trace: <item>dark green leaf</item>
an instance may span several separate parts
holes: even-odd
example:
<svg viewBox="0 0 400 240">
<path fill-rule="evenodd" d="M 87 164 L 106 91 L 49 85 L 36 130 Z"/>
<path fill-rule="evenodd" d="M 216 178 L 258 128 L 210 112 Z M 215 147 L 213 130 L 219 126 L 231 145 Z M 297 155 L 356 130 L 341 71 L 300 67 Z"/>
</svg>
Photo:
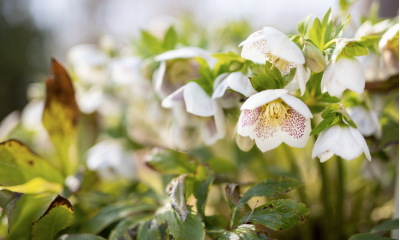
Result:
<svg viewBox="0 0 400 240">
<path fill-rule="evenodd" d="M 10 225 L 10 220 L 11 212 L 13 209 L 15 205 L 21 197 L 22 197 L 23 193 L 13 192 L 5 189 L 1 189 L 3 190 L 0 190 L 0 207 L 5 211 L 8 221 L 8 231 L 9 233 Z"/>
<path fill-rule="evenodd" d="M 277 231 L 281 231 L 286 230 L 304 222 L 309 212 L 308 208 L 302 203 L 289 199 L 283 200 L 276 200 L 270 201 L 263 205 L 259 207 L 255 208 L 253 214 L 251 211 L 244 216 L 238 223 L 243 223 L 247 221 L 253 223 L 258 223 L 263 225 L 273 230 Z"/>
<path fill-rule="evenodd" d="M 283 87 L 290 83 L 294 77 L 295 77 L 297 68 L 292 68 L 289 73 L 283 76 Z"/>
<path fill-rule="evenodd" d="M 330 115 L 321 122 L 310 132 L 310 136 L 318 134 L 330 126 L 331 126 L 332 122 L 336 121 L 335 120 L 335 119 L 339 119 L 339 116 L 336 116 L 335 114 L 331 114 L 333 115 Z"/>
<path fill-rule="evenodd" d="M 218 239 L 223 240 L 256 240 L 269 239 L 269 238 L 266 233 L 259 231 L 257 231 L 254 225 L 248 224 L 243 224 L 232 230 L 224 232 Z"/>
<path fill-rule="evenodd" d="M 91 234 L 65 234 L 67 235 L 63 235 L 57 240 L 105 240 L 105 238 Z"/>
<path fill-rule="evenodd" d="M 399 126 L 398 122 L 392 121 L 394 120 L 390 120 L 382 126 L 382 137 L 380 141 L 379 145 L 380 149 L 393 144 L 398 144 L 399 142 Z"/>
<path fill-rule="evenodd" d="M 303 37 L 306 36 L 311 20 L 312 16 L 312 14 L 311 14 L 307 16 L 302 19 L 298 24 L 298 30 L 299 32 Z"/>
<path fill-rule="evenodd" d="M 120 237 L 125 237 L 125 238 L 126 239 L 130 239 L 125 236 L 129 236 L 128 231 L 138 225 L 140 221 L 153 215 L 148 214 L 138 214 L 123 220 L 118 223 L 118 224 L 111 232 L 108 239 L 111 240 L 118 240 L 122 238 Z"/>
<path fill-rule="evenodd" d="M 266 61 L 264 70 L 268 80 L 273 79 L 278 83 L 280 87 L 283 85 L 282 76 L 280 71 L 274 66 L 270 63 L 271 62 Z"/>
<path fill-rule="evenodd" d="M 320 99 L 320 101 L 322 101 L 330 103 L 336 103 L 340 102 L 340 99 L 339 98 L 330 96 L 328 92 L 325 92 Z"/>
<path fill-rule="evenodd" d="M 309 39 L 311 39 L 318 48 L 322 51 L 324 46 L 324 33 L 321 26 L 320 20 L 317 18 L 316 17 L 311 28 L 309 32 Z"/>
<path fill-rule="evenodd" d="M 359 234 L 356 234 L 350 237 L 349 240 L 388 240 L 392 238 L 381 237 L 381 236 L 369 233 L 363 233 Z"/>
<path fill-rule="evenodd" d="M 261 91 L 269 89 L 276 89 L 280 88 L 279 83 L 273 78 L 267 78 L 267 75 L 263 74 L 258 74 L 258 75 L 251 78 L 251 83 L 253 87 L 255 90 L 260 92 Z"/>
<path fill-rule="evenodd" d="M 357 128 L 356 124 L 353 121 L 346 110 L 343 108 L 339 108 L 341 109 L 338 109 L 331 112 L 336 112 L 341 114 L 348 124 L 354 128 Z"/>
<path fill-rule="evenodd" d="M 178 175 L 186 173 L 193 173 L 196 171 L 197 163 L 195 160 L 191 160 L 187 154 L 183 153 L 170 149 L 154 148 L 151 153 L 146 156 L 146 160 L 145 164 L 154 170 L 158 171 L 165 174 L 176 174 Z"/>
<path fill-rule="evenodd" d="M 138 231 L 138 235 L 137 239 L 144 240 L 155 240 L 159 239 L 161 240 L 161 235 L 158 228 L 157 224 L 155 220 L 152 220 L 145 222 L 139 227 Z"/>
<path fill-rule="evenodd" d="M 220 157 L 214 157 L 207 162 L 211 168 L 215 173 L 227 173 L 231 172 L 234 173 L 237 171 L 236 166 L 233 162 L 227 159 Z"/>
<path fill-rule="evenodd" d="M 394 219 L 392 220 L 386 221 L 372 228 L 369 232 L 371 233 L 375 233 L 379 232 L 392 230 L 397 229 L 399 229 L 399 219 Z"/>
<path fill-rule="evenodd" d="M 342 35 L 345 28 L 350 20 L 351 16 L 350 15 L 350 13 L 346 18 L 341 21 L 334 29 L 333 27 L 332 33 L 330 39 L 340 38 Z"/>
<path fill-rule="evenodd" d="M 325 108 L 325 106 L 315 105 L 313 105 L 309 107 L 310 110 L 312 114 L 316 114 L 322 112 Z"/>
<path fill-rule="evenodd" d="M 52 202 L 49 207 L 43 215 L 36 221 L 32 225 L 32 240 L 53 240 L 56 236 L 58 232 L 68 227 L 72 223 L 73 209 L 72 204 L 65 198 L 59 195 Z"/>
<path fill-rule="evenodd" d="M 23 184 L 36 177 L 40 177 L 48 181 L 63 184 L 64 180 L 60 171 L 60 170 L 31 150 L 28 146 L 17 140 L 10 139 L 4 142 L 0 143 L 0 185 L 6 186 L 10 186 Z"/>
<path fill-rule="evenodd" d="M 174 49 L 177 43 L 178 39 L 178 38 L 177 34 L 173 26 L 171 26 L 167 31 L 164 37 L 163 46 L 165 50 L 170 50 Z"/>
<path fill-rule="evenodd" d="M 325 109 L 323 113 L 321 115 L 322 118 L 326 119 L 332 112 L 333 111 L 341 108 L 341 105 L 339 104 L 333 104 L 331 105 Z"/>
</svg>

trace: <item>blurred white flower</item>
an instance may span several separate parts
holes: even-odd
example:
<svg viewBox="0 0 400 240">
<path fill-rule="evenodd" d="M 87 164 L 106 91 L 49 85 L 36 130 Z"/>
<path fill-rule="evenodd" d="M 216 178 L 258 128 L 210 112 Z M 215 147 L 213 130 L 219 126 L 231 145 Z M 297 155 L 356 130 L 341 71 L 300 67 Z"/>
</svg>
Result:
<svg viewBox="0 0 400 240">
<path fill-rule="evenodd" d="M 235 134 L 235 138 L 237 145 L 241 151 L 247 152 L 250 151 L 253 147 L 255 143 L 254 142 L 250 137 L 244 137 L 239 134 Z"/>
<path fill-rule="evenodd" d="M 381 126 L 379 120 L 377 112 L 373 110 L 369 110 L 364 107 L 360 106 L 357 106 L 349 110 L 349 112 L 350 116 L 363 136 L 369 136 L 373 135 L 377 138 L 380 138 L 382 134 L 381 130 Z"/>
<path fill-rule="evenodd" d="M 283 33 L 271 27 L 264 27 L 263 29 L 252 34 L 244 41 L 240 43 L 239 47 L 243 46 L 241 56 L 254 62 L 263 64 L 267 61 L 280 70 L 282 75 L 283 76 L 289 73 L 291 68 L 297 68 L 296 74 L 291 83 L 287 86 L 289 91 L 293 91 L 300 89 L 302 96 L 304 93 L 306 84 L 311 74 L 310 70 L 306 70 L 303 64 L 305 64 L 305 58 L 300 48 L 294 43 Z"/>
<path fill-rule="evenodd" d="M 20 121 L 20 115 L 19 111 L 13 111 L 4 118 L 0 123 L 0 141 L 2 141 L 6 139 L 9 135 L 15 128 L 19 123 Z"/>
<path fill-rule="evenodd" d="M 386 20 L 382 21 L 373 25 L 371 21 L 369 20 L 365 21 L 357 30 L 354 37 L 358 39 L 364 36 L 373 35 L 379 34 L 385 31 L 390 26 L 391 22 L 390 18 Z"/>
<path fill-rule="evenodd" d="M 115 53 L 117 45 L 116 46 L 116 41 L 115 37 L 114 37 L 110 35 L 104 35 L 100 37 L 98 43 L 100 49 L 106 53 L 112 55 Z"/>
<path fill-rule="evenodd" d="M 389 76 L 395 75 L 399 73 L 399 23 L 398 23 L 393 26 L 387 31 L 383 34 L 381 39 L 379 42 L 379 48 L 381 52 L 383 60 L 384 66 Z"/>
<path fill-rule="evenodd" d="M 364 138 L 358 130 L 348 125 L 344 126 L 335 125 L 321 132 L 313 148 L 312 154 L 312 158 L 319 157 L 321 162 L 324 162 L 331 158 L 334 154 L 339 156 L 347 160 L 351 160 L 356 158 L 364 152 L 368 160 L 371 160 L 371 156 L 366 142 Z"/>
<path fill-rule="evenodd" d="M 366 161 L 363 162 L 361 166 L 360 172 L 363 177 L 364 175 L 364 178 L 372 180 L 382 180 L 382 176 L 385 174 L 386 170 L 386 165 L 383 161 L 379 159 L 374 157 L 370 162 Z"/>
<path fill-rule="evenodd" d="M 177 106 L 185 106 L 187 112 L 197 116 L 204 117 L 202 118 L 198 118 L 200 123 L 201 134 L 202 138 L 206 145 L 210 145 L 214 143 L 225 136 L 226 126 L 224 114 L 222 109 L 215 99 L 211 99 L 203 89 L 196 82 L 190 82 L 185 85 L 177 90 L 167 97 L 162 101 L 162 106 L 166 108 L 174 108 Z"/>
<path fill-rule="evenodd" d="M 300 99 L 288 94 L 288 91 L 284 89 L 277 89 L 275 90 L 266 90 L 251 96 L 241 107 L 242 112 L 239 118 L 237 129 L 237 133 L 244 137 L 248 136 L 255 141 L 258 148 L 264 152 L 276 148 L 283 142 L 291 146 L 300 148 L 304 147 L 308 139 L 311 128 L 310 120 L 313 116 L 307 106 Z"/>
<path fill-rule="evenodd" d="M 359 60 L 354 57 L 345 55 L 341 55 L 335 62 L 331 62 L 326 68 L 322 78 L 321 85 L 321 90 L 323 93 L 328 92 L 332 96 L 341 96 L 344 90 L 349 89 L 359 94 L 364 93 L 365 83 L 365 76 L 363 67 Z"/>
<path fill-rule="evenodd" d="M 132 153 L 125 151 L 121 145 L 116 141 L 111 140 L 98 143 L 87 151 L 87 165 L 88 169 L 92 170 L 97 172 L 100 178 L 104 180 L 115 180 L 120 178 L 128 180 L 132 180 L 136 179 L 136 172 L 135 159 Z"/>
<path fill-rule="evenodd" d="M 365 69 L 365 78 L 366 82 L 384 81 L 385 80 L 391 75 L 389 71 L 388 70 L 384 68 L 383 62 L 379 56 L 372 52 L 371 51 L 368 55 L 364 56 L 357 57 L 357 58 L 361 63 L 362 64 L 364 69 Z"/>
<path fill-rule="evenodd" d="M 72 47 L 67 54 L 67 58 L 72 67 L 73 72 L 77 79 L 83 83 L 88 84 L 105 84 L 107 77 L 107 72 L 108 56 L 103 52 L 98 49 L 97 46 L 89 44 L 83 44 Z"/>
<path fill-rule="evenodd" d="M 79 84 L 75 84 L 76 96 L 76 100 L 80 110 L 84 113 L 86 114 L 90 114 L 97 110 L 104 102 L 106 98 L 102 87 L 98 85 L 94 85 L 87 90 L 84 88 Z"/>
<path fill-rule="evenodd" d="M 210 56 L 210 53 L 203 49 L 195 47 L 183 47 L 178 49 L 168 51 L 161 54 L 155 57 L 155 61 L 161 61 L 160 67 L 155 74 L 153 81 L 155 91 L 162 100 L 179 88 L 186 84 L 187 80 L 199 77 L 198 72 L 198 65 L 194 58 L 195 56 L 203 58 L 208 62 L 210 67 L 213 67 L 216 62 L 216 59 Z"/>
</svg>

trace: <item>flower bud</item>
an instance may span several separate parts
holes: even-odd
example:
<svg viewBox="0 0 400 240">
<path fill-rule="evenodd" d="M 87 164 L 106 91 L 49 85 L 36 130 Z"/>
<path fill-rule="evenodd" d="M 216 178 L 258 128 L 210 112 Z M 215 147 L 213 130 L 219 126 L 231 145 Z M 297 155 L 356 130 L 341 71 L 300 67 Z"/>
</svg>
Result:
<svg viewBox="0 0 400 240">
<path fill-rule="evenodd" d="M 318 48 L 311 43 L 310 43 L 306 41 L 304 43 L 303 53 L 305 57 L 306 64 L 308 68 L 317 73 L 323 71 L 325 68 L 325 64 L 326 64 L 324 55 L 322 53 Z"/>
<path fill-rule="evenodd" d="M 236 134 L 236 142 L 239 148 L 240 149 L 245 152 L 247 152 L 251 150 L 254 145 L 254 141 L 249 137 L 244 137 L 239 134 Z"/>
</svg>

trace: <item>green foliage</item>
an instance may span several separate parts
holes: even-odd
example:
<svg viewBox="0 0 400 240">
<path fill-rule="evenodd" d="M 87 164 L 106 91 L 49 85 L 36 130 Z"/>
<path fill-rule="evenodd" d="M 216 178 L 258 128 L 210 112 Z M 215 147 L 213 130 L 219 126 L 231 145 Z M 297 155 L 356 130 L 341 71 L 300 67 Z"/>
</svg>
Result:
<svg viewBox="0 0 400 240">
<path fill-rule="evenodd" d="M 310 38 L 321 51 L 322 51 L 324 46 L 324 31 L 322 28 L 320 20 L 317 18 L 316 17 L 311 28 L 309 32 L 309 40 Z"/>
<path fill-rule="evenodd" d="M 102 237 L 90 234 L 66 234 L 68 235 L 64 235 L 57 239 L 60 240 L 105 240 L 105 238 L 102 238 Z"/>
<path fill-rule="evenodd" d="M 369 232 L 371 233 L 375 233 L 379 232 L 392 230 L 397 229 L 399 229 L 399 219 L 394 219 L 392 220 L 386 221 L 372 228 Z"/>
<path fill-rule="evenodd" d="M 302 19 L 298 24 L 298 31 L 302 36 L 306 36 L 306 35 L 308 31 L 312 16 L 311 14 L 307 16 Z"/>
<path fill-rule="evenodd" d="M 392 238 L 381 237 L 381 236 L 369 233 L 362 233 L 360 234 L 356 234 L 350 237 L 349 240 L 389 240 Z"/>
<path fill-rule="evenodd" d="M 339 24 L 332 29 L 332 30 L 331 38 L 329 39 L 341 38 L 342 35 L 345 28 L 350 20 L 351 16 L 350 17 L 350 13 L 346 18 L 342 20 Z"/>
<path fill-rule="evenodd" d="M 166 50 L 170 50 L 174 49 L 178 41 L 178 37 L 176 32 L 173 26 L 171 26 L 167 31 L 164 37 L 163 46 L 164 49 Z"/>
<path fill-rule="evenodd" d="M 128 231 L 133 228 L 137 227 L 141 221 L 153 215 L 147 214 L 139 214 L 123 219 L 117 225 L 111 232 L 108 239 L 111 240 L 118 240 L 122 238 L 129 239 L 129 235 Z"/>
<path fill-rule="evenodd" d="M 342 51 L 342 53 L 353 56 L 361 56 L 368 55 L 369 51 L 367 47 L 362 44 L 358 42 L 351 42 L 347 44 Z M 367 41 L 366 44 L 369 44 Z"/>
<path fill-rule="evenodd" d="M 165 174 L 174 174 L 178 175 L 186 173 L 194 173 L 196 169 L 197 165 L 197 161 L 190 158 L 187 154 L 183 153 L 170 149 L 166 149 L 156 148 L 151 153 L 147 155 L 146 160 L 146 165 L 155 170 Z"/>
<path fill-rule="evenodd" d="M 8 223 L 8 232 L 10 228 L 10 220 L 11 212 L 13 209 L 15 205 L 21 197 L 22 197 L 23 193 L 13 192 L 5 189 L 1 189 L 3 190 L 0 190 L 0 206 L 5 212 L 7 217 Z"/>
<path fill-rule="evenodd" d="M 290 199 L 284 200 L 274 200 L 267 202 L 267 203 L 256 208 L 252 211 L 246 214 L 243 218 L 239 220 L 239 223 L 243 223 L 247 222 L 254 223 L 258 223 L 263 225 L 273 230 L 277 231 L 281 231 L 289 229 L 305 221 L 305 217 L 309 214 L 309 210 L 304 204 Z"/>
<path fill-rule="evenodd" d="M 185 222 L 186 217 L 189 213 L 186 203 L 186 188 L 185 179 L 186 175 L 182 175 L 172 180 L 170 184 L 167 188 L 170 196 L 171 201 L 171 205 L 178 215 L 179 215 L 183 222 Z"/>
<path fill-rule="evenodd" d="M 52 202 L 49 207 L 43 215 L 36 221 L 32 225 L 32 240 L 53 240 L 56 236 L 58 232 L 66 228 L 71 224 L 73 213 L 73 208 L 71 203 L 65 198 L 59 195 Z"/>
<path fill-rule="evenodd" d="M 220 240 L 246 240 L 269 239 L 269 238 L 266 233 L 261 232 L 256 230 L 255 226 L 250 224 L 244 224 L 235 228 L 230 231 L 227 231 L 217 238 Z"/>
<path fill-rule="evenodd" d="M 141 225 L 140 226 L 138 230 L 138 239 L 149 240 L 161 239 L 161 236 L 157 224 L 154 220 L 150 220 L 150 221 L 145 222 Z M 120 239 L 118 238 L 116 238 L 116 240 Z"/>
</svg>

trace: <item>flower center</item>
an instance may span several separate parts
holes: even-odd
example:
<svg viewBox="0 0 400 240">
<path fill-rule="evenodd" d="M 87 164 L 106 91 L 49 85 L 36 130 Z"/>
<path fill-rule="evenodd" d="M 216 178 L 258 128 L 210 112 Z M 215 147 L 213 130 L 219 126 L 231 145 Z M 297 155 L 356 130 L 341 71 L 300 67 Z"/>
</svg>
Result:
<svg viewBox="0 0 400 240">
<path fill-rule="evenodd" d="M 272 128 L 275 128 L 276 125 L 283 126 L 285 125 L 285 118 L 290 115 L 287 111 L 291 108 L 285 104 L 282 100 L 278 99 L 262 106 L 262 111 L 259 117 L 260 118 L 264 121 L 263 124 L 266 125 L 271 125 Z"/>
<path fill-rule="evenodd" d="M 265 56 L 270 63 L 271 61 L 272 65 L 271 70 L 275 67 L 279 69 L 282 72 L 288 72 L 290 71 L 290 67 L 291 63 L 280 58 L 272 55 L 272 54 L 268 52 L 269 53 L 265 53 Z"/>
<path fill-rule="evenodd" d="M 194 78 L 198 76 L 197 71 L 197 66 L 193 63 L 192 59 L 187 59 L 177 58 L 179 59 L 168 60 L 167 63 L 166 70 L 166 74 L 170 82 L 174 84 L 177 83 L 184 83 L 189 79 Z"/>
</svg>

